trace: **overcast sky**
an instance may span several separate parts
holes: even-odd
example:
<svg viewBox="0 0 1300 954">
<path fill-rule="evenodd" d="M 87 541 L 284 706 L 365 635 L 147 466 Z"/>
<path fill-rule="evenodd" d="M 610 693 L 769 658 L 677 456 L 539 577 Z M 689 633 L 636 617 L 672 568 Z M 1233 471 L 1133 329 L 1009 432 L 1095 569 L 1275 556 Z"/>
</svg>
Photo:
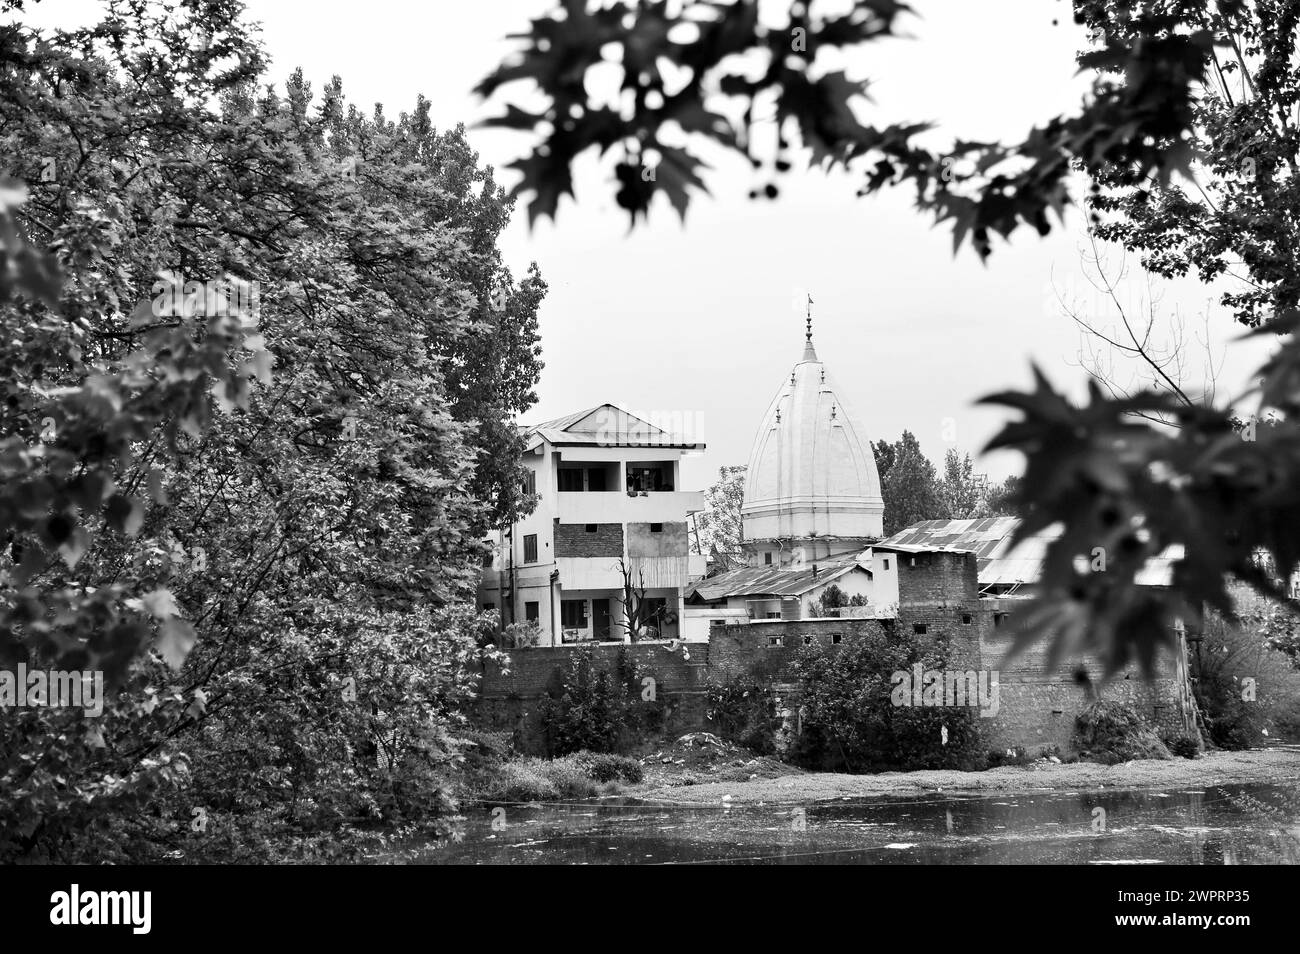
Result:
<svg viewBox="0 0 1300 954">
<path fill-rule="evenodd" d="M 1003 412 L 972 406 L 981 394 L 1030 383 L 1029 361 L 1037 360 L 1052 379 L 1077 391 L 1079 334 L 1056 300 L 1055 285 L 1106 325 L 1117 319 L 1085 282 L 1078 253 L 1086 241 L 1077 209 L 1046 239 L 1022 230 L 984 266 L 968 248 L 953 258 L 950 233 L 913 211 L 908 188 L 858 200 L 859 178 L 813 170 L 786 175 L 778 201 L 750 201 L 748 191 L 762 184 L 741 161 L 716 165 L 708 179 L 713 195 L 693 201 L 684 227 L 662 199 L 646 225 L 629 234 L 626 216 L 613 202 L 610 166 L 585 165 L 577 181 L 579 204 L 562 201 L 558 223 L 543 222 L 530 232 L 522 202 L 501 246 L 516 276 L 536 259 L 551 289 L 539 317 L 546 365 L 528 424 L 608 401 L 636 411 L 683 415 L 708 443 L 708 452 L 687 466 L 686 487 L 704 487 L 719 465 L 745 463 L 760 416 L 802 351 L 803 318 L 791 305 L 796 288 L 813 294 L 815 344 L 871 438 L 894 440 L 910 429 L 937 465 L 949 446 L 974 454 L 998 427 Z M 932 120 L 941 125 L 941 138 L 1018 139 L 1034 124 L 1077 105 L 1087 85 L 1074 73 L 1073 54 L 1086 43 L 1064 3 L 1045 0 L 913 0 L 921 16 L 905 21 L 912 38 L 875 44 L 844 64 L 853 76 L 873 80 L 871 121 Z M 393 117 L 426 94 L 437 125 L 473 124 L 499 111 L 513 87 L 485 106 L 470 89 L 515 47 L 504 38 L 553 6 L 549 0 L 406 0 L 249 0 L 250 17 L 261 22 L 277 79 L 301 65 L 316 90 L 337 73 L 350 100 L 364 109 L 379 101 Z M 1163 311 L 1181 310 L 1196 333 L 1208 306 L 1212 339 L 1220 352 L 1237 333 L 1204 288 L 1188 282 L 1165 291 Z M 526 148 L 526 134 L 472 129 L 470 140 L 507 186 L 515 182 L 506 165 Z M 70 25 L 98 6 L 89 0 L 42 3 L 26 17 L 35 24 Z M 1239 393 L 1252 355 L 1238 344 L 1228 347 L 1219 393 Z M 1019 457 L 1003 453 L 976 463 L 994 479 L 1019 470 Z M 1141 282 L 1137 275 L 1125 299 L 1136 300 Z"/>
</svg>

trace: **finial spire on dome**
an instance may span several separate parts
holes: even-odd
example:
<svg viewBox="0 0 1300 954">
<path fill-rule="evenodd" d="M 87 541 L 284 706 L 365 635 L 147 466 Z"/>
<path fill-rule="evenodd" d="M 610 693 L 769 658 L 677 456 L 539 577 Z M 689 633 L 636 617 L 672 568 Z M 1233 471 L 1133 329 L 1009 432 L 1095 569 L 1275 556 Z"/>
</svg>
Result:
<svg viewBox="0 0 1300 954">
<path fill-rule="evenodd" d="M 812 326 L 811 307 L 814 302 L 810 294 L 807 294 L 806 317 L 806 341 L 804 353 L 802 361 L 817 361 L 818 359 L 812 343 Z"/>
</svg>

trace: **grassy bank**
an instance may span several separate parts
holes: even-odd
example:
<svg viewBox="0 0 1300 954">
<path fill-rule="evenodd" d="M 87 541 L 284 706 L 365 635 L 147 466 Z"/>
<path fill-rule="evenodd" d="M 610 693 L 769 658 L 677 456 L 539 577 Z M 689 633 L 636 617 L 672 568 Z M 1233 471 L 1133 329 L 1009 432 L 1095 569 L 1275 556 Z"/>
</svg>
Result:
<svg viewBox="0 0 1300 954">
<path fill-rule="evenodd" d="M 1300 751 L 1289 749 L 1261 749 L 1235 752 L 1211 752 L 1195 759 L 1141 760 L 1111 765 L 1083 762 L 1064 764 L 1041 762 L 1026 766 L 1005 766 L 980 772 L 934 770 L 858 775 L 793 771 L 779 777 L 758 777 L 742 781 L 721 781 L 674 785 L 643 785 L 630 792 L 644 799 L 676 803 L 705 804 L 727 802 L 732 804 L 793 803 L 888 795 L 1053 791 L 1110 788 L 1181 787 L 1242 782 L 1283 782 L 1300 780 Z"/>
</svg>

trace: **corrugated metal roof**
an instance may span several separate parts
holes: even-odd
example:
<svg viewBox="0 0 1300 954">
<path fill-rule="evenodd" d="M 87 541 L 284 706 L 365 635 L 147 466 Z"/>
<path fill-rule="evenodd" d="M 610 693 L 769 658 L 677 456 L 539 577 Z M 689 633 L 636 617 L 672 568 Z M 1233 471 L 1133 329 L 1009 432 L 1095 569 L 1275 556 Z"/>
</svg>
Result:
<svg viewBox="0 0 1300 954">
<path fill-rule="evenodd" d="M 921 522 L 898 532 L 875 546 L 879 549 L 904 549 L 961 551 L 975 553 L 982 565 L 1009 537 L 1019 522 L 1015 517 L 994 517 L 958 520 L 934 520 Z"/>
<path fill-rule="evenodd" d="M 981 587 L 1029 585 L 1038 580 L 1048 546 L 1063 532 L 1057 527 L 1046 528 L 1012 547 L 1012 537 L 1020 521 L 1014 516 L 976 519 L 925 521 L 905 529 L 876 545 L 875 549 L 890 549 L 902 552 L 941 551 L 975 553 L 977 558 L 978 583 Z M 1136 578 L 1137 584 L 1147 586 L 1167 586 L 1171 584 L 1173 564 L 1183 558 L 1183 547 L 1174 546 L 1149 560 Z"/>
<path fill-rule="evenodd" d="M 768 566 L 739 568 L 696 582 L 686 589 L 685 599 L 698 595 L 701 601 L 710 602 L 736 596 L 798 596 L 841 576 L 860 565 L 856 561 L 822 562 L 817 564 L 815 577 L 812 563 L 797 569 Z"/>
</svg>

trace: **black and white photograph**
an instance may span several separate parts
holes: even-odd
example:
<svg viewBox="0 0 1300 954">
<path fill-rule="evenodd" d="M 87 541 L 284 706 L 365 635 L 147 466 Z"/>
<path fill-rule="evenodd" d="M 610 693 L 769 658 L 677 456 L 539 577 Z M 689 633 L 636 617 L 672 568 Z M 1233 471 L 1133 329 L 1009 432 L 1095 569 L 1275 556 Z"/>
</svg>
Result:
<svg viewBox="0 0 1300 954">
<path fill-rule="evenodd" d="M 1300 862 L 1300 428 L 1300 0 L 0 0 L 0 866 L 7 923 L 54 938 L 194 939 L 194 893 L 241 890 L 208 940 L 244 938 L 256 911 L 278 920 L 261 938 L 331 938 L 330 912 L 370 910 L 394 933 L 453 903 L 435 882 L 500 896 L 502 883 L 432 869 L 556 866 L 855 866 L 873 906 L 909 921 L 986 913 L 1091 939 L 1200 931 L 1228 946 L 1286 918 L 1279 880 L 1250 873 Z M 690 876 L 662 900 L 690 899 Z"/>
</svg>

